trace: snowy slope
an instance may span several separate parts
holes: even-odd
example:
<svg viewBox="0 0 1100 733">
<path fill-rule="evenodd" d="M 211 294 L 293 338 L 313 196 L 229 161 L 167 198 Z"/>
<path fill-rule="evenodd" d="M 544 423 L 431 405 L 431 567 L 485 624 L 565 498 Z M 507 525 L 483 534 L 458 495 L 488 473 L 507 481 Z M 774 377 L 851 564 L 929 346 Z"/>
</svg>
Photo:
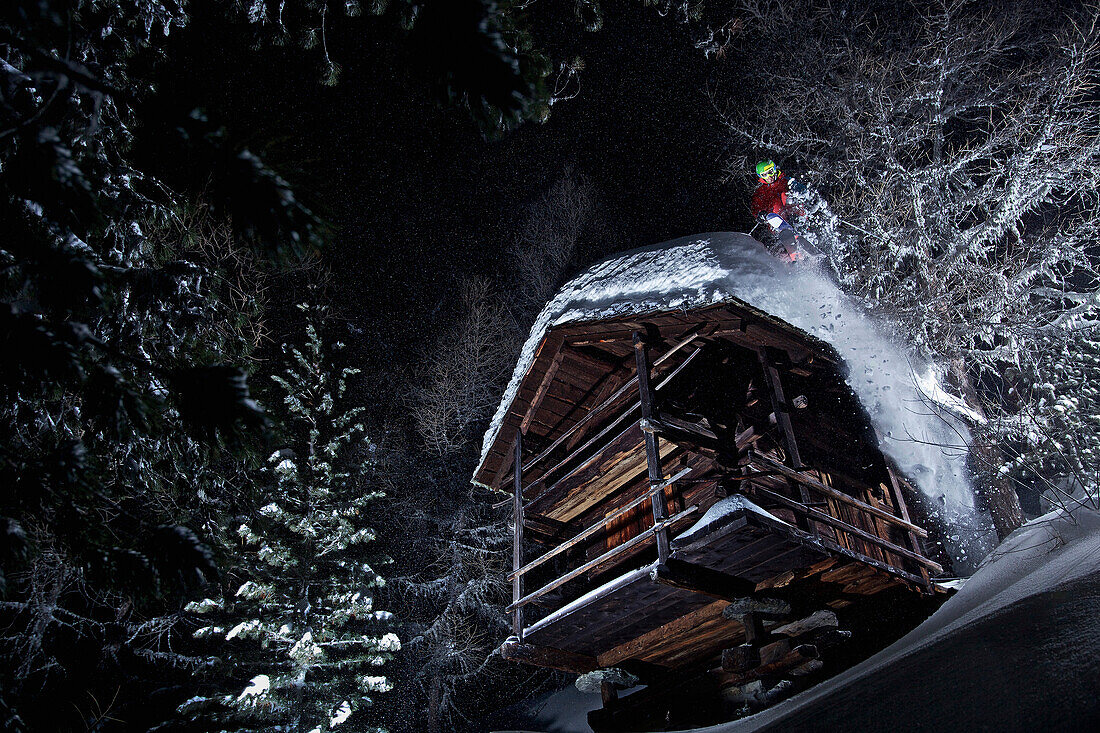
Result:
<svg viewBox="0 0 1100 733">
<path fill-rule="evenodd" d="M 482 461 L 496 437 L 509 407 L 544 335 L 552 326 L 678 308 L 690 308 L 737 300 L 773 315 L 833 345 L 850 367 L 848 381 L 884 438 L 882 448 L 919 487 L 934 518 L 944 526 L 950 552 L 959 570 L 972 569 L 993 545 L 988 519 L 978 513 L 964 464 L 969 434 L 957 416 L 961 402 L 943 390 L 934 366 L 903 350 L 829 280 L 807 263 L 786 264 L 768 255 L 757 241 L 745 234 L 724 232 L 697 235 L 623 253 L 600 262 L 565 285 L 540 314 L 522 350 L 516 369 L 483 442 Z"/>
<path fill-rule="evenodd" d="M 694 731 L 698 733 L 755 733 L 763 731 L 1025 731 L 1100 731 L 1100 675 L 1096 670 L 1100 646 L 1100 514 L 1082 508 L 1070 514 L 1057 511 L 1032 521 L 1009 536 L 945 605 L 911 633 L 867 661 L 779 705 L 740 721 Z"/>
</svg>

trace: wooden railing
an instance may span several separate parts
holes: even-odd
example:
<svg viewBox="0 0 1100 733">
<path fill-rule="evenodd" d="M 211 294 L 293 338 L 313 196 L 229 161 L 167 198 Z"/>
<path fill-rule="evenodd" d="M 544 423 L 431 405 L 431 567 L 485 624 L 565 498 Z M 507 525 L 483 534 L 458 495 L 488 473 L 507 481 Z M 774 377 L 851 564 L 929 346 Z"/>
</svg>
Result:
<svg viewBox="0 0 1100 733">
<path fill-rule="evenodd" d="M 576 462 L 573 467 L 529 502 L 533 503 L 558 490 L 585 464 L 591 450 L 602 451 L 601 441 L 614 429 L 627 420 L 640 418 L 639 423 L 651 418 L 654 392 L 667 384 L 701 353 L 699 348 L 692 352 L 654 387 L 650 386 L 650 377 L 653 371 L 694 341 L 713 332 L 718 324 L 699 324 L 688 331 L 670 348 L 651 363 L 645 338 L 639 331 L 633 335 L 637 367 L 635 375 L 532 458 L 523 461 L 523 425 L 517 430 L 513 447 L 513 480 L 514 536 L 513 571 L 508 575 L 513 587 L 513 601 L 507 610 L 513 614 L 514 635 L 523 639 L 523 610 L 525 606 L 586 572 L 610 561 L 647 541 L 656 542 L 660 562 L 667 560 L 669 543 L 668 530 L 672 525 L 696 511 L 698 507 L 692 506 L 672 516 L 668 516 L 664 490 L 691 470 L 686 468 L 667 480 L 662 477 L 654 434 L 643 431 L 650 485 L 648 492 L 627 504 L 531 562 L 524 564 L 521 551 L 525 506 L 522 496 L 537 484 L 544 484 L 560 470 Z M 654 524 L 643 532 L 544 585 L 534 592 L 523 594 L 524 575 L 608 527 L 613 520 L 623 516 L 647 502 L 651 504 Z M 632 388 L 637 390 L 638 398 L 594 435 L 543 472 L 525 487 L 523 481 L 526 472 L 549 456 L 571 436 L 596 422 L 597 417 L 619 402 Z M 552 377 L 545 377 L 538 391 L 543 392 Z"/>
<path fill-rule="evenodd" d="M 692 469 L 688 467 L 683 469 L 673 476 L 652 489 L 650 493 L 641 496 L 601 519 L 596 523 L 522 567 L 508 574 L 507 579 L 512 580 L 519 576 L 523 575 L 576 545 L 585 539 L 605 529 L 610 523 L 647 502 L 652 501 L 655 493 L 663 492 L 666 487 L 690 473 Z"/>
<path fill-rule="evenodd" d="M 898 556 L 906 558 L 936 573 L 942 572 L 942 566 L 916 552 L 915 536 L 927 537 L 927 531 L 905 519 L 827 485 L 804 473 L 784 465 L 754 450 L 748 450 L 744 461 L 746 465 L 760 469 L 763 475 L 780 475 L 794 482 L 810 493 L 816 493 L 847 505 L 865 514 L 901 528 L 913 537 L 914 548 L 910 549 L 853 525 L 835 516 L 815 509 L 806 502 L 796 500 L 757 484 L 750 483 L 752 491 L 766 498 L 783 505 L 809 520 L 828 525 L 839 531 L 873 545 Z M 745 478 L 752 478 L 751 474 Z"/>
<path fill-rule="evenodd" d="M 647 541 L 655 541 L 660 532 L 698 510 L 697 504 L 692 506 L 650 527 L 641 533 L 595 558 L 569 571 L 538 589 L 515 601 L 505 610 L 512 612 L 554 590 L 576 577 Z M 606 522 L 602 520 L 595 528 L 606 527 Z M 517 571 L 512 574 L 519 578 L 524 573 Z M 642 498 L 650 498 L 650 494 Z"/>
</svg>

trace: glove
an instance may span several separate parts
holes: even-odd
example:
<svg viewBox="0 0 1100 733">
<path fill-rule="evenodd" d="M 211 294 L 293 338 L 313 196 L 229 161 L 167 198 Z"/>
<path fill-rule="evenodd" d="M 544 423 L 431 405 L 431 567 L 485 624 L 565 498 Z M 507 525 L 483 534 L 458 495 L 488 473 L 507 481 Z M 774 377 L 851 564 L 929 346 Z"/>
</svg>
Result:
<svg viewBox="0 0 1100 733">
<path fill-rule="evenodd" d="M 765 223 L 775 232 L 783 230 L 784 228 L 791 229 L 790 225 L 778 214 L 769 213 L 764 216 Z"/>
<path fill-rule="evenodd" d="M 807 188 L 805 186 L 795 179 L 789 179 L 788 184 L 789 190 L 798 195 L 803 195 L 807 193 Z"/>
</svg>

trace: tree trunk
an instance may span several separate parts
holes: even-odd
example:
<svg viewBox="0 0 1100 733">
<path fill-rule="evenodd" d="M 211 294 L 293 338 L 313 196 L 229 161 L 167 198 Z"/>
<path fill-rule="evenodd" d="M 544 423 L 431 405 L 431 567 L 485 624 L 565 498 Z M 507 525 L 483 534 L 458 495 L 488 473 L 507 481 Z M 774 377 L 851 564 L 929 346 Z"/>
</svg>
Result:
<svg viewBox="0 0 1100 733">
<path fill-rule="evenodd" d="M 977 491 L 984 500 L 990 511 L 998 537 L 1002 540 L 1023 523 L 1023 516 L 1018 497 L 1009 479 L 997 469 L 1005 462 L 1000 446 L 995 437 L 987 430 L 977 427 L 973 432 L 973 440 L 970 450 L 977 476 Z"/>
<path fill-rule="evenodd" d="M 972 440 L 970 447 L 971 464 L 976 476 L 976 491 L 990 511 L 998 537 L 1001 541 L 1023 523 L 1023 515 L 1015 489 L 1006 475 L 999 471 L 1005 460 L 997 437 L 983 425 L 971 426 Z M 977 392 L 961 359 L 952 359 L 951 371 L 968 406 L 985 418 L 986 413 Z"/>
<path fill-rule="evenodd" d="M 427 733 L 442 733 L 441 709 L 442 705 L 443 686 L 442 681 L 438 675 L 432 677 L 429 694 L 428 707 Z"/>
</svg>

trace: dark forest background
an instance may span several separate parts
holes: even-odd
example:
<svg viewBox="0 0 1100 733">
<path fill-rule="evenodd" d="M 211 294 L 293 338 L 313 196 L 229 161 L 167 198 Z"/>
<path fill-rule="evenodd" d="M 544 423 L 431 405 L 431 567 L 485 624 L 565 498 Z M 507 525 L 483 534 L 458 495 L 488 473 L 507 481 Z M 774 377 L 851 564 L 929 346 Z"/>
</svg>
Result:
<svg viewBox="0 0 1100 733">
<path fill-rule="evenodd" d="M 786 2 L 379 0 L 19 0 L 0 9 L 1 430 L 0 463 L 0 728 L 7 730 L 242 730 L 297 729 L 479 730 L 528 722 L 527 704 L 566 679 L 504 663 L 492 653 L 507 633 L 503 576 L 510 538 L 501 498 L 469 485 L 484 429 L 536 313 L 566 278 L 604 255 L 693 233 L 750 229 L 751 161 L 772 156 L 831 202 L 813 223 L 839 282 L 869 308 L 898 318 L 902 338 L 951 364 L 951 386 L 992 418 L 979 433 L 981 489 L 1004 532 L 1042 507 L 1095 494 L 1096 287 L 1093 211 L 1097 200 L 1096 7 L 962 2 Z M 939 82 L 916 71 L 937 68 L 925 52 L 951 61 Z M 888 105 L 850 91 L 873 88 L 891 93 Z M 937 193 L 912 212 L 915 184 Z M 1012 307 L 1042 314 L 1034 329 Z M 860 149 L 880 129 L 883 148 Z M 1020 195 L 1014 180 L 1042 182 Z"/>
</svg>

